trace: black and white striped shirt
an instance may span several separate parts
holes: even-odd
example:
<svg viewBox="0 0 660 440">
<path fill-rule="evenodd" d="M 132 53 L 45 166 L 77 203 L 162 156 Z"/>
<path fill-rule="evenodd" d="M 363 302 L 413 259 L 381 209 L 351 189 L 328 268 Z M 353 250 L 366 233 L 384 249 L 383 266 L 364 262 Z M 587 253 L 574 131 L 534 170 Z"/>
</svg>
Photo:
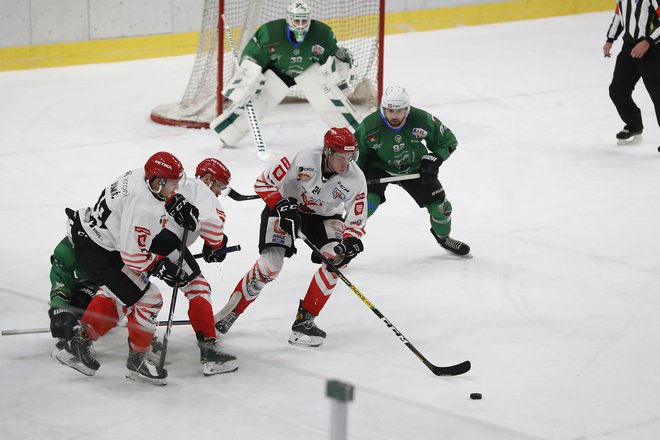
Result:
<svg viewBox="0 0 660 440">
<path fill-rule="evenodd" d="M 627 43 L 640 41 L 644 39 L 648 40 L 652 44 L 657 44 L 660 40 L 660 9 L 659 0 L 617 0 L 617 5 L 614 17 L 607 32 L 607 41 L 612 42 L 623 32 L 623 41 Z"/>
</svg>

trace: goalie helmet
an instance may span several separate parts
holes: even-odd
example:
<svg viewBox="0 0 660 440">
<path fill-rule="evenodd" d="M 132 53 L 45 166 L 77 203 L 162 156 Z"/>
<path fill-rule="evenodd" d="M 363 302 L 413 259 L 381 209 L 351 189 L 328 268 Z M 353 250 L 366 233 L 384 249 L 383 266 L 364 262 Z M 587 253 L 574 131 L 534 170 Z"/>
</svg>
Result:
<svg viewBox="0 0 660 440">
<path fill-rule="evenodd" d="M 206 158 L 197 165 L 195 176 L 199 178 L 203 177 L 208 173 L 212 175 L 214 180 L 219 181 L 223 186 L 228 187 L 231 178 L 231 174 L 227 167 L 219 160 L 214 158 Z"/>
<path fill-rule="evenodd" d="M 410 109 L 410 101 L 409 96 L 405 88 L 400 86 L 390 86 L 384 90 L 381 100 L 381 115 L 385 118 L 385 109 L 405 109 L 405 114 L 404 119 L 408 116 Z"/>
<path fill-rule="evenodd" d="M 326 155 L 330 155 L 334 152 L 345 153 L 352 153 L 352 160 L 357 160 L 359 150 L 358 149 L 358 144 L 356 139 L 352 132 L 347 128 L 339 128 L 333 127 L 325 133 L 324 140 L 324 152 Z"/>
<path fill-rule="evenodd" d="M 161 178 L 171 180 L 180 180 L 184 175 L 184 168 L 180 161 L 173 155 L 167 152 L 157 152 L 149 158 L 145 164 L 144 169 L 147 180 L 151 181 L 155 178 Z"/>
<path fill-rule="evenodd" d="M 305 2 L 301 1 L 293 1 L 287 9 L 287 17 L 286 21 L 290 30 L 294 35 L 296 42 L 301 43 L 305 38 L 306 34 L 309 30 L 311 22 L 310 15 L 310 10 Z"/>
</svg>

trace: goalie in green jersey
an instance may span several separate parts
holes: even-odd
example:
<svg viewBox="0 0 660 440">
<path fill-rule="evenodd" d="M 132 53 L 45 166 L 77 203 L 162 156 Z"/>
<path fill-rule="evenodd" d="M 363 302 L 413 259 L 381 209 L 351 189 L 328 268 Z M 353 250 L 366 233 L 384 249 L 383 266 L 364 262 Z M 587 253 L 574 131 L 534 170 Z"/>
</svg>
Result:
<svg viewBox="0 0 660 440">
<path fill-rule="evenodd" d="M 294 1 L 287 9 L 287 18 L 270 21 L 260 26 L 242 52 L 240 65 L 222 92 L 223 97 L 233 102 L 220 116 L 210 123 L 210 127 L 217 132 L 224 145 L 235 146 L 250 130 L 245 104 L 251 104 L 257 116 L 262 117 L 272 111 L 286 96 L 290 87 L 297 85 L 309 102 L 331 127 L 357 127 L 359 115 L 342 91 L 348 89 L 352 74 L 353 59 L 349 50 L 338 46 L 334 33 L 329 26 L 319 21 L 311 19 L 310 10 L 304 1 Z"/>
<path fill-rule="evenodd" d="M 368 182 L 386 177 L 401 176 L 419 173 L 420 177 L 416 179 L 399 180 L 398 184 L 411 195 L 420 208 L 426 208 L 429 214 L 432 235 L 441 247 L 457 255 L 464 256 L 470 252 L 470 247 L 466 244 L 450 237 L 452 207 L 438 178 L 439 167 L 456 149 L 457 141 L 453 133 L 440 121 L 428 112 L 411 106 L 407 91 L 402 87 L 394 86 L 386 89 L 382 97 L 380 109 L 365 117 L 355 132 L 359 147 L 358 165 L 363 171 Z M 386 202 L 385 191 L 388 183 L 368 184 L 368 216 L 372 215 L 382 203 Z"/>
</svg>

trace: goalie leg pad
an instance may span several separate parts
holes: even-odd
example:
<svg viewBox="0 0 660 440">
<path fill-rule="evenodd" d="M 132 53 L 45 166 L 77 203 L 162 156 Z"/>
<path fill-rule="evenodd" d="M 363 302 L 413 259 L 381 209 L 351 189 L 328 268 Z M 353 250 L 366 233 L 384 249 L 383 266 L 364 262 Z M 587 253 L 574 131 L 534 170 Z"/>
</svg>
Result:
<svg viewBox="0 0 660 440">
<path fill-rule="evenodd" d="M 225 145 L 234 146 L 249 132 L 250 128 L 247 112 L 243 103 L 235 102 L 219 116 L 215 120 L 210 123 L 210 128 L 216 131 Z M 251 103 L 258 117 L 261 118 L 272 111 L 285 97 L 288 92 L 288 86 L 272 71 L 268 70 L 263 76 L 263 80 L 261 81 L 248 101 Z"/>
<path fill-rule="evenodd" d="M 333 127 L 342 127 L 351 128 L 355 130 L 359 124 L 360 117 L 357 111 L 337 85 L 338 79 L 338 75 L 333 74 L 334 71 L 332 67 L 336 61 L 334 57 L 330 57 L 324 66 L 313 64 L 300 75 L 295 78 L 297 84 L 303 92 L 305 96 L 310 103 L 317 111 L 327 124 Z"/>
</svg>

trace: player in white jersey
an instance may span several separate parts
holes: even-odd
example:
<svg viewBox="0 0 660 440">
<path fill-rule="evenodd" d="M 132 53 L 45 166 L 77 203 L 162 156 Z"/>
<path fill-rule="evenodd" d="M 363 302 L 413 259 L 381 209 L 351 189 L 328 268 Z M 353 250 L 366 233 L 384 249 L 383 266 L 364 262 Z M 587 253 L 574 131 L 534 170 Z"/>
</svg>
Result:
<svg viewBox="0 0 660 440">
<path fill-rule="evenodd" d="M 96 340 L 116 326 L 120 319 L 127 315 L 129 336 L 128 379 L 164 385 L 167 372 L 154 363 L 146 354 L 155 332 L 155 321 L 162 304 L 162 296 L 157 286 L 149 282 L 149 275 L 155 275 L 171 285 L 184 285 L 195 276 L 194 269 L 181 270 L 163 254 L 153 250 L 159 246 L 161 234 L 168 214 L 178 223 L 193 231 L 199 228 L 196 208 L 175 192 L 184 173 L 183 167 L 177 158 L 166 152 L 159 152 L 150 157 L 143 168 L 127 172 L 104 189 L 94 207 L 82 209 L 75 216 L 71 230 L 76 260 L 81 268 L 100 289 L 87 308 L 66 348 L 75 358 L 58 360 L 86 375 L 94 375 L 100 365 L 94 356 L 92 341 Z"/>
<path fill-rule="evenodd" d="M 232 174 L 220 160 L 213 158 L 207 158 L 200 162 L 196 168 L 195 179 L 184 178 L 178 191 L 199 210 L 199 217 L 200 228 L 190 232 L 187 239 L 187 246 L 192 245 L 199 237 L 204 241 L 202 254 L 205 261 L 211 263 L 221 263 L 227 255 L 222 251 L 228 240 L 224 233 L 225 213 L 218 198 L 224 188 L 228 187 Z M 220 351 L 216 338 L 211 298 L 211 286 L 200 271 L 182 290 L 189 302 L 188 315 L 200 348 L 200 358 L 205 376 L 235 371 L 238 367 L 235 356 Z M 183 234 L 183 228 L 174 222 L 167 222 L 167 229 L 173 232 L 168 249 L 162 251 L 173 261 L 177 261 L 181 238 Z"/>
<path fill-rule="evenodd" d="M 289 257 L 295 253 L 294 238 L 299 227 L 308 239 L 339 266 L 344 266 L 363 250 L 361 238 L 367 219 L 366 198 L 366 179 L 355 163 L 358 151 L 357 142 L 350 130 L 343 128 L 332 128 L 324 135 L 324 148 L 301 150 L 290 159 L 284 157 L 276 164 L 262 173 L 255 183 L 255 191 L 267 203 L 261 215 L 259 246 L 260 256 L 245 276 L 238 282 L 227 304 L 216 316 L 216 327 L 220 333 L 226 333 L 246 307 L 254 301 L 266 284 L 274 280 L 281 271 L 285 257 Z M 323 264 L 313 276 L 304 298 L 300 303 L 289 341 L 292 345 L 317 346 L 322 344 L 327 333 L 317 327 L 314 320 L 324 306 L 337 282 L 338 277 Z M 312 253 L 312 262 L 323 263 L 319 257 Z"/>
</svg>

